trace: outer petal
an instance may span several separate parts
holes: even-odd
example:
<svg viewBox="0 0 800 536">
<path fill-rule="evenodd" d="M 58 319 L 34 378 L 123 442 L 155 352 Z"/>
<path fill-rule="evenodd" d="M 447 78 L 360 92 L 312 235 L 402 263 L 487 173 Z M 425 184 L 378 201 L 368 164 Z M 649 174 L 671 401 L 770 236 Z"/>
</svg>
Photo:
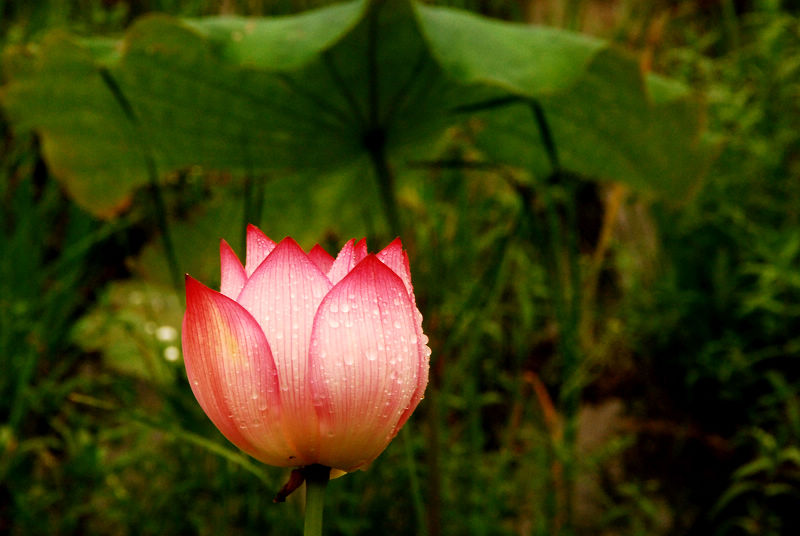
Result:
<svg viewBox="0 0 800 536">
<path fill-rule="evenodd" d="M 334 285 L 340 281 L 362 260 L 367 256 L 367 249 L 366 240 L 362 239 L 357 243 L 351 238 L 340 251 L 331 267 L 327 273 L 328 278 Z"/>
<path fill-rule="evenodd" d="M 400 238 L 397 238 L 376 255 L 378 259 L 390 268 L 400 277 L 404 284 L 408 293 L 413 297 L 413 287 L 411 281 L 411 276 L 409 263 L 407 254 L 403 250 Z"/>
<path fill-rule="evenodd" d="M 246 263 L 245 268 L 247 276 L 249 278 L 252 274 L 276 246 L 275 242 L 270 239 L 258 228 L 251 224 L 247 226 L 246 241 Z"/>
<path fill-rule="evenodd" d="M 394 271 L 403 282 L 415 307 L 416 328 L 418 345 L 418 354 L 419 372 L 417 389 L 412 397 L 411 403 L 401 418 L 394 433 L 396 434 L 406 421 L 423 397 L 428 381 L 430 349 L 427 345 L 428 337 L 424 335 L 422 328 L 422 316 L 417 308 L 412 283 L 408 255 L 402 248 L 401 240 L 397 238 L 375 256 Z"/>
<path fill-rule="evenodd" d="M 309 257 L 320 270 L 322 272 L 326 274 L 330 269 L 334 261 L 333 257 L 319 245 L 315 245 L 310 251 L 308 255 Z"/>
<path fill-rule="evenodd" d="M 360 239 L 354 246 L 353 259 L 354 266 L 356 265 L 368 255 L 367 243 L 365 238 Z"/>
<path fill-rule="evenodd" d="M 265 463 L 280 466 L 296 465 L 296 455 L 285 440 L 281 422 L 281 413 L 277 374 L 270 350 L 263 333 L 251 315 L 234 301 L 187 276 L 186 283 L 187 307 L 183 322 L 182 339 L 186 370 L 193 393 L 205 412 L 227 439 L 249 454 Z"/>
<path fill-rule="evenodd" d="M 415 309 L 400 278 L 373 255 L 369 255 L 332 289 L 323 301 L 314 324 L 311 347 L 311 380 L 320 417 L 321 439 L 319 463 L 348 471 L 364 466 L 380 454 L 396 432 L 397 424 L 411 402 L 419 383 L 418 347 Z"/>
<path fill-rule="evenodd" d="M 245 270 L 237 256 L 227 242 L 223 239 L 220 243 L 221 288 L 221 293 L 226 296 L 235 300 L 245 283 L 247 278 Z"/>
<path fill-rule="evenodd" d="M 319 304 L 332 286 L 326 277 L 291 238 L 285 238 L 251 276 L 238 298 L 238 302 L 248 310 L 262 327 L 274 357 L 280 384 L 283 421 L 287 436 L 297 452 L 302 464 L 315 463 L 319 430 L 308 381 L 308 351 L 314 318 Z"/>
</svg>

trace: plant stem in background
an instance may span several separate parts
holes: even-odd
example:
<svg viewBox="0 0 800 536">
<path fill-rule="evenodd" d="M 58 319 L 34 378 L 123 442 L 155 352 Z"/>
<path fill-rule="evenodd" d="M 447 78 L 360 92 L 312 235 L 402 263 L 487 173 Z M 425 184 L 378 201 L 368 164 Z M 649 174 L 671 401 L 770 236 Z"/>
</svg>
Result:
<svg viewBox="0 0 800 536">
<path fill-rule="evenodd" d="M 367 40 L 368 90 L 367 124 L 363 137 L 364 146 L 368 152 L 373 166 L 385 214 L 391 233 L 399 236 L 401 232 L 401 227 L 394 187 L 394 177 L 386 155 L 386 131 L 381 122 L 379 106 L 379 96 L 380 92 L 377 53 L 378 40 L 379 12 L 383 5 L 383 1 L 374 1 L 370 7 L 367 17 L 368 29 Z"/>
<path fill-rule="evenodd" d="M 306 500 L 304 530 L 304 536 L 322 536 L 322 531 L 323 514 L 325 493 L 326 488 L 330 475 L 330 468 L 325 466 L 315 464 L 302 469 L 305 478 L 306 492 Z"/>
<path fill-rule="evenodd" d="M 383 132 L 378 128 L 367 133 L 365 142 L 369 151 L 379 190 L 387 222 L 390 232 L 394 236 L 401 236 L 402 232 L 394 184 L 394 177 L 386 157 L 385 148 L 385 141 L 383 137 Z"/>
<path fill-rule="evenodd" d="M 406 463 L 409 475 L 409 483 L 411 491 L 417 529 L 420 536 L 424 536 L 427 534 L 424 515 L 424 508 L 421 495 L 418 475 L 411 442 L 408 436 L 408 427 L 403 427 L 400 432 L 400 440 L 403 445 L 405 451 Z"/>
<path fill-rule="evenodd" d="M 137 140 L 143 154 L 148 178 L 150 194 L 152 199 L 157 225 L 161 233 L 163 244 L 172 282 L 176 292 L 180 297 L 183 293 L 183 278 L 178 263 L 166 215 L 166 208 L 158 178 L 158 172 L 152 151 L 146 139 L 139 126 L 139 120 L 131 104 L 124 94 L 114 78 L 110 74 L 107 68 L 100 68 L 99 73 L 104 83 L 137 133 Z"/>
<path fill-rule="evenodd" d="M 722 18 L 725 34 L 728 41 L 729 49 L 738 55 L 740 47 L 741 41 L 739 27 L 739 22 L 736 11 L 736 7 L 733 0 L 723 0 L 721 4 L 722 12 Z"/>
<path fill-rule="evenodd" d="M 581 14 L 583 7 L 583 0 L 568 0 L 565 5 L 563 19 L 563 26 L 567 29 L 577 31 L 579 26 Z"/>
<path fill-rule="evenodd" d="M 161 233 L 164 248 L 169 268 L 172 283 L 178 296 L 182 296 L 183 290 L 183 281 L 177 259 L 166 214 L 166 208 L 160 186 L 157 179 L 157 173 L 155 164 L 149 156 L 147 158 L 149 181 L 150 181 L 149 188 L 152 199 L 157 224 Z"/>
<path fill-rule="evenodd" d="M 560 515 L 554 520 L 556 529 L 564 528 L 569 531 L 572 524 L 572 488 L 576 478 L 575 461 L 575 448 L 577 436 L 577 423 L 581 390 L 580 385 L 581 351 L 578 333 L 580 324 L 581 304 L 581 287 L 574 188 L 569 177 L 565 176 L 561 167 L 555 142 L 543 109 L 536 101 L 531 101 L 531 108 L 546 152 L 551 165 L 551 172 L 542 191 L 545 211 L 546 238 L 549 276 L 552 282 L 552 296 L 558 328 L 558 352 L 561 359 L 561 382 L 559 402 L 562 419 L 562 431 L 560 455 L 563 474 L 561 496 Z M 561 188 L 563 196 L 564 222 L 557 211 L 558 199 L 553 199 L 554 188 Z"/>
<path fill-rule="evenodd" d="M 244 179 L 244 190 L 243 194 L 244 200 L 244 208 L 243 212 L 244 222 L 241 238 L 241 245 L 244 249 L 246 242 L 246 238 L 247 226 L 251 224 L 257 226 L 261 225 L 261 220 L 264 201 L 264 195 L 266 179 L 262 177 L 256 178 L 252 169 Z"/>
</svg>

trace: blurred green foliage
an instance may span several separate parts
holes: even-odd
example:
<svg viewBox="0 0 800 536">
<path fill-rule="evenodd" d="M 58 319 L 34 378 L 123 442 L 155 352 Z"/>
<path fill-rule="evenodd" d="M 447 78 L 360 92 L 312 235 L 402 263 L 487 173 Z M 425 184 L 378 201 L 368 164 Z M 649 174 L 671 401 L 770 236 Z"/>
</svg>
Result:
<svg viewBox="0 0 800 536">
<path fill-rule="evenodd" d="M 327 534 L 507 535 L 512 534 L 794 534 L 799 528 L 793 511 L 800 495 L 800 225 L 800 82 L 800 18 L 778 1 L 722 2 L 620 3 L 604 30 L 707 98 L 707 115 L 684 105 L 665 114 L 707 122 L 705 138 L 717 158 L 687 201 L 634 189 L 623 159 L 629 146 L 641 180 L 660 169 L 680 173 L 681 144 L 649 131 L 648 122 L 670 123 L 634 105 L 584 117 L 591 130 L 603 132 L 618 162 L 606 162 L 582 134 L 570 135 L 570 109 L 588 109 L 610 66 L 634 62 L 602 55 L 578 93 L 548 101 L 568 122 L 552 119 L 557 155 L 549 154 L 533 110 L 503 107 L 489 124 L 480 118 L 450 131 L 425 156 L 412 150 L 393 192 L 433 353 L 430 390 L 408 427 L 370 469 L 331 482 L 325 523 Z M 257 223 L 274 238 L 292 234 L 307 248 L 318 241 L 332 252 L 351 236 L 367 236 L 373 250 L 391 239 L 378 187 L 368 171 L 285 175 L 261 170 L 232 174 L 192 165 L 162 172 L 155 186 L 145 178 L 110 218 L 99 219 L 76 204 L 37 137 L 4 125 L 0 169 L 0 515 L 0 532 L 14 534 L 300 534 L 303 498 L 296 492 L 284 506 L 271 503 L 287 472 L 259 465 L 226 443 L 199 409 L 188 387 L 178 352 L 182 303 L 170 273 L 176 267 L 212 285 L 218 282 L 217 246 L 223 236 L 241 253 L 245 222 Z M 118 39 L 138 17 L 152 10 L 179 16 L 284 14 L 315 6 L 317 1 L 53 1 L 0 3 L 0 29 L 7 59 L 4 83 L 19 70 L 19 46 L 38 43 L 55 27 L 88 38 L 90 53 L 113 60 L 113 49 L 97 35 Z M 543 3 L 463 2 L 461 6 L 490 15 L 590 27 L 604 2 Z M 650 76 L 650 95 L 669 97 L 675 85 Z M 492 67 L 466 62 L 466 72 L 501 76 Z M 562 157 L 567 169 L 553 169 L 553 156 Z M 662 147 L 661 162 L 644 161 Z M 66 77 L 63 90 L 80 86 Z M 70 121 L 70 109 L 54 110 Z"/>
</svg>

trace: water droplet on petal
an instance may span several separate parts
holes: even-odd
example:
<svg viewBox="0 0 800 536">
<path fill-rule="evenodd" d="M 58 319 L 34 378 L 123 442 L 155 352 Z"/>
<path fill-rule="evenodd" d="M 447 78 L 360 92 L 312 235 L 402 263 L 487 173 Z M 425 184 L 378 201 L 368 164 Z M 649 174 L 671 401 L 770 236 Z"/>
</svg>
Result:
<svg viewBox="0 0 800 536">
<path fill-rule="evenodd" d="M 333 319 L 330 319 L 329 322 L 329 326 L 332 328 L 338 328 L 340 324 L 339 323 L 339 322 Z"/>
<path fill-rule="evenodd" d="M 350 309 L 349 303 L 345 302 L 341 304 L 341 311 L 345 313 L 349 311 Z"/>
<path fill-rule="evenodd" d="M 378 357 L 377 352 L 371 350 L 366 352 L 366 356 L 367 360 L 371 361 L 375 361 L 377 358 Z"/>
<path fill-rule="evenodd" d="M 395 320 L 393 324 L 396 329 L 400 329 L 402 327 L 401 323 L 397 320 Z"/>
</svg>

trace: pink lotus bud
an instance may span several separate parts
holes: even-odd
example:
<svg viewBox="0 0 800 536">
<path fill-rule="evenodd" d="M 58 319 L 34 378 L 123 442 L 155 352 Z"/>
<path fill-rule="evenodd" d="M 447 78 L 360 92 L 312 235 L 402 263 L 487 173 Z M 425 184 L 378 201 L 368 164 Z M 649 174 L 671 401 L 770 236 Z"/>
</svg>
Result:
<svg viewBox="0 0 800 536">
<path fill-rule="evenodd" d="M 184 317 L 182 339 L 186 369 L 193 393 L 209 418 L 230 441 L 261 462 L 277 466 L 303 466 L 315 463 L 346 471 L 365 467 L 383 451 L 421 401 L 427 384 L 430 352 L 415 302 L 407 256 L 398 238 L 377 254 L 368 254 L 365 240 L 347 242 L 335 259 L 317 245 L 307 254 L 290 237 L 276 244 L 254 226 L 248 226 L 245 266 L 223 239 L 221 243 L 221 292 L 215 292 L 187 275 L 186 282 L 187 309 Z"/>
</svg>

